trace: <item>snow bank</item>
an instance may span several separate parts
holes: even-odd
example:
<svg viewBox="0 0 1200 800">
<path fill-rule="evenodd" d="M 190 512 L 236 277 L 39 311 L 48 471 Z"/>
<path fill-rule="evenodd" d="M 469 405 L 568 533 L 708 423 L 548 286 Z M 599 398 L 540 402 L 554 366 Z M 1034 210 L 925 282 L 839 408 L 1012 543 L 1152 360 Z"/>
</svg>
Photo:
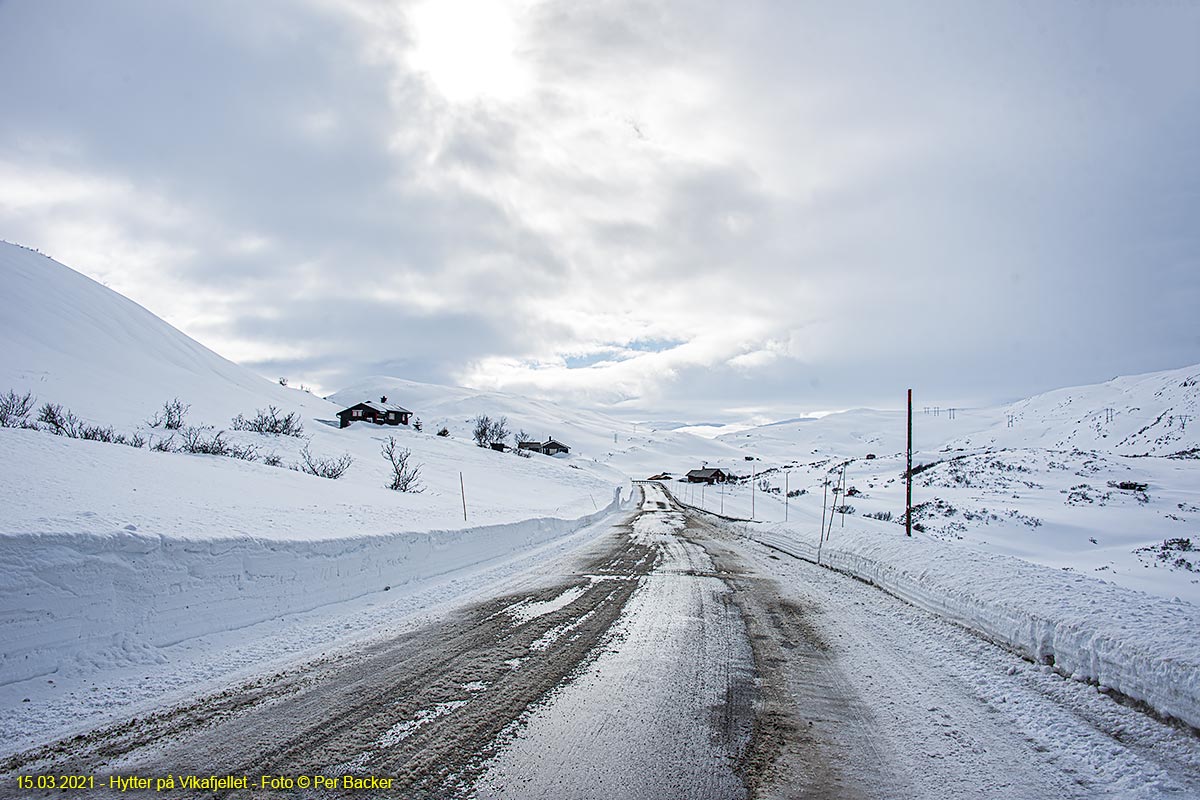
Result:
<svg viewBox="0 0 1200 800">
<path fill-rule="evenodd" d="M 1010 557 L 953 547 L 919 536 L 908 538 L 839 527 L 821 549 L 822 564 L 868 581 L 917 606 L 957 622 L 1036 661 L 1053 665 L 1057 671 L 1074 679 L 1092 682 L 1143 702 L 1159 712 L 1200 728 L 1200 609 L 1189 603 L 1165 600 L 1087 577 L 1055 570 Z M 752 527 L 749 535 L 761 542 L 814 562 L 817 558 L 816 533 L 778 525 Z"/>
<path fill-rule="evenodd" d="M 157 649 L 211 633 L 236 629 L 366 595 L 425 581 L 430 578 L 518 553 L 587 526 L 618 507 L 621 493 L 618 487 L 609 506 L 578 519 L 542 518 L 464 529 L 296 541 L 256 538 L 184 539 L 125 532 L 106 535 L 57 533 L 0 537 L 0 561 L 7 566 L 0 587 L 0 639 L 6 643 L 0 656 L 0 685 L 56 672 L 70 659 L 96 667 L 162 660 Z"/>
</svg>

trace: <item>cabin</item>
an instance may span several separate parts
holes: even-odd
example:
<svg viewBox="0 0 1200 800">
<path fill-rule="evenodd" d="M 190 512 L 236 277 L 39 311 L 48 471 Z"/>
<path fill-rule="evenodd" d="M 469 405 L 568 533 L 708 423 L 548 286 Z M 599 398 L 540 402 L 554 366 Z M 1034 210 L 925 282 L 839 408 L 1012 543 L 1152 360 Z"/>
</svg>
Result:
<svg viewBox="0 0 1200 800">
<path fill-rule="evenodd" d="M 711 468 L 689 470 L 686 476 L 687 483 L 705 483 L 709 484 L 720 483 L 725 483 L 728 479 L 728 475 L 719 469 Z"/>
<path fill-rule="evenodd" d="M 532 441 L 519 442 L 517 447 L 521 450 L 527 450 L 547 455 L 569 454 L 570 450 L 569 446 L 551 438 L 544 442 Z"/>
<path fill-rule="evenodd" d="M 377 401 L 365 401 L 349 407 L 338 413 L 341 428 L 349 427 L 353 422 L 362 421 L 380 425 L 408 425 L 413 412 L 395 404 L 388 403 L 386 396 Z"/>
</svg>

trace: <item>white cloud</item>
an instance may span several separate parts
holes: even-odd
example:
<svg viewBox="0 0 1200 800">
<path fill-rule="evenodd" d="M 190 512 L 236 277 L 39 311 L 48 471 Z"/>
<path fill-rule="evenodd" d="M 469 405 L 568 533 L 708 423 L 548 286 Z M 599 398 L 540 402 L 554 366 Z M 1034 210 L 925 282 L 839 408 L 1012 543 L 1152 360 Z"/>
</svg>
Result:
<svg viewBox="0 0 1200 800">
<path fill-rule="evenodd" d="M 329 389 L 380 371 L 648 410 L 667 407 L 698 416 L 783 413 L 872 402 L 913 381 L 957 403 L 1008 397 L 1053 385 L 1200 360 L 1200 340 L 1188 325 L 1200 291 L 1194 204 L 1200 162 L 1190 156 L 1200 135 L 1200 65 L 1187 33 L 1197 28 L 1198 9 L 967 8 L 945 1 L 902 10 L 883 4 L 681 3 L 664 0 L 374 3 L 369 0 L 312 0 L 281 19 L 267 6 L 201 4 L 179 7 L 134 0 L 124 7 L 0 4 L 0 89 L 10 101 L 0 132 L 0 224 L 5 236 L 41 249 L 119 289 L 228 356 Z M 164 61 L 140 46 L 148 40 L 173 55 Z M 361 341 L 395 342 L 390 348 L 357 348 Z"/>
</svg>

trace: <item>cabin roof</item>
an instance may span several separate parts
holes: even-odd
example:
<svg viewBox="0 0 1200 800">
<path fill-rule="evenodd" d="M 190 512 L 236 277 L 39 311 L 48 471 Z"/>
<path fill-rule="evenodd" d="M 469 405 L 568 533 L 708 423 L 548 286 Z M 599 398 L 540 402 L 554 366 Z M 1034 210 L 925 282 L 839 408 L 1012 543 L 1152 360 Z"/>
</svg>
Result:
<svg viewBox="0 0 1200 800">
<path fill-rule="evenodd" d="M 387 412 L 412 413 L 411 411 L 395 404 L 376 401 L 364 401 L 348 407 L 345 411 L 361 406 L 370 408 L 378 412 Z"/>
<path fill-rule="evenodd" d="M 691 469 L 687 474 L 688 477 L 692 477 L 705 478 L 714 477 L 719 474 L 724 475 L 725 473 L 718 468 Z"/>
</svg>

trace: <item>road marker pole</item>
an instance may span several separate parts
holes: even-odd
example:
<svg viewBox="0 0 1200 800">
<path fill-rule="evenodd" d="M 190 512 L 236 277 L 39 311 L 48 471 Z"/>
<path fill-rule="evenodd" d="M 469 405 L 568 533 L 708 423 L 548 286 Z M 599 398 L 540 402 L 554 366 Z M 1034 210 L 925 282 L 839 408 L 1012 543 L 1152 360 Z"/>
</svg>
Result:
<svg viewBox="0 0 1200 800">
<path fill-rule="evenodd" d="M 822 517 L 819 535 L 818 563 L 820 563 L 820 543 L 825 539 L 825 522 L 828 491 L 828 472 L 823 477 L 823 494 Z"/>
<path fill-rule="evenodd" d="M 842 499 L 841 522 L 841 527 L 844 527 L 846 508 L 846 483 L 845 481 L 846 465 L 845 462 L 842 466 L 841 479 Z"/>
<path fill-rule="evenodd" d="M 785 522 L 788 521 L 789 487 L 790 472 L 785 472 Z"/>
<path fill-rule="evenodd" d="M 911 537 L 912 523 L 911 517 L 912 509 L 912 391 L 910 387 L 907 394 L 908 399 L 907 406 L 907 447 L 906 470 L 906 507 L 905 522 L 906 536 Z"/>
<path fill-rule="evenodd" d="M 467 521 L 467 509 L 465 499 L 465 484 L 463 478 L 463 474 L 460 470 L 460 490 L 462 498 L 463 511 L 464 517 L 464 521 Z"/>
</svg>

